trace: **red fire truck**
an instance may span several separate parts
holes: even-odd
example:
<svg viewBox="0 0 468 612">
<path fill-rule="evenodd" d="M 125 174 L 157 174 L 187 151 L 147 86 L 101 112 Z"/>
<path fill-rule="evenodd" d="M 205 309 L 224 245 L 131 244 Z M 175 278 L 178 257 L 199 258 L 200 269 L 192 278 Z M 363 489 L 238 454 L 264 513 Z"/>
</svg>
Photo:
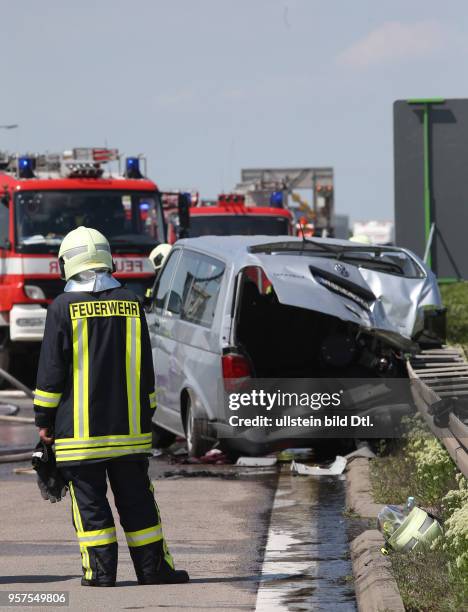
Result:
<svg viewBox="0 0 468 612">
<path fill-rule="evenodd" d="M 28 357 L 37 354 L 43 334 L 47 306 L 63 289 L 64 283 L 60 278 L 57 257 L 59 246 L 66 233 L 80 225 L 93 227 L 104 233 L 109 240 L 116 265 L 116 276 L 137 293 L 142 295 L 153 280 L 153 273 L 147 257 L 152 248 L 165 240 L 165 226 L 158 188 L 154 182 L 144 178 L 140 167 L 145 161 L 139 157 L 127 157 L 122 169 L 119 153 L 116 149 L 78 148 L 61 154 L 52 154 L 19 156 L 0 153 L 0 367 L 8 369 L 11 356 L 20 354 L 23 370 Z"/>
<path fill-rule="evenodd" d="M 218 196 L 218 200 L 212 204 L 203 203 L 189 208 L 189 228 L 181 228 L 178 219 L 177 214 L 170 215 L 168 219 L 168 240 L 171 244 L 181 237 L 181 230 L 184 237 L 194 237 L 206 235 L 291 235 L 293 231 L 293 217 L 290 211 L 280 207 L 250 206 L 245 204 L 245 196 L 241 194 L 222 194 Z"/>
</svg>

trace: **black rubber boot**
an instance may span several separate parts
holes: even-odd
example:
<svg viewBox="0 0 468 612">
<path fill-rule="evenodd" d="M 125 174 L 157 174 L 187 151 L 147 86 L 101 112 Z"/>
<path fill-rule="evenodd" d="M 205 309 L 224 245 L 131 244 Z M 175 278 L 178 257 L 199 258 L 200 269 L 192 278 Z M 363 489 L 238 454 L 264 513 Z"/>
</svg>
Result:
<svg viewBox="0 0 468 612">
<path fill-rule="evenodd" d="M 170 584 L 180 584 L 189 582 L 189 576 L 187 572 L 183 570 L 174 570 L 172 559 L 163 540 L 143 546 L 129 548 L 131 557 L 135 568 L 138 584 L 143 585 Z"/>
<path fill-rule="evenodd" d="M 170 568 L 164 563 L 164 570 L 159 571 L 157 575 L 150 577 L 137 580 L 139 585 L 146 585 L 169 584 L 177 584 L 188 583 L 190 579 L 188 573 L 184 570 L 175 570 Z"/>
<path fill-rule="evenodd" d="M 115 586 L 115 582 L 99 582 L 94 580 L 90 580 L 83 578 L 81 580 L 81 586 L 96 587 L 113 587 Z"/>
</svg>

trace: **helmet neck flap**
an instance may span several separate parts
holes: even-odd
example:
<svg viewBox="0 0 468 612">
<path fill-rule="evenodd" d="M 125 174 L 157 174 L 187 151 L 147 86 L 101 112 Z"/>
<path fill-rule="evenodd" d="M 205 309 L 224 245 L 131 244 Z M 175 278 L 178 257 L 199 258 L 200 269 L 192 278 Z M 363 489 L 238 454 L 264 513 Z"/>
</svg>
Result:
<svg viewBox="0 0 468 612">
<path fill-rule="evenodd" d="M 94 293 L 119 287 L 121 287 L 121 285 L 117 279 L 115 279 L 109 271 L 97 269 L 98 270 L 87 270 L 79 273 L 72 277 L 66 284 L 64 290 L 66 292 L 90 292 Z"/>
</svg>

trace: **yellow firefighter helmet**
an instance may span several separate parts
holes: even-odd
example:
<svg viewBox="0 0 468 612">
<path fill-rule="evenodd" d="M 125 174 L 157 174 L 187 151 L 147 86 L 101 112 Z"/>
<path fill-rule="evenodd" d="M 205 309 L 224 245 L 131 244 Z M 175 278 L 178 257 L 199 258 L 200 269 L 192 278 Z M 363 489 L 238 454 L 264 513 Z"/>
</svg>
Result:
<svg viewBox="0 0 468 612">
<path fill-rule="evenodd" d="M 58 256 L 62 278 L 68 280 L 77 274 L 84 271 L 94 269 L 107 269 L 113 272 L 113 262 L 109 243 L 105 236 L 95 229 L 81 226 L 66 235 L 61 244 Z"/>
</svg>

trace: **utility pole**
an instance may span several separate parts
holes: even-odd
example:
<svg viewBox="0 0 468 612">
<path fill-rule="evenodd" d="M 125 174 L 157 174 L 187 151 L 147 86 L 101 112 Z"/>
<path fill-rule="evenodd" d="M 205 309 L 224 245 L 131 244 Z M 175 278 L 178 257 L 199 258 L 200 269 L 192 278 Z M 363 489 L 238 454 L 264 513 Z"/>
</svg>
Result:
<svg viewBox="0 0 468 612">
<path fill-rule="evenodd" d="M 423 98 L 421 99 L 411 99 L 406 102 L 411 105 L 418 105 L 422 107 L 423 127 L 423 179 L 424 226 L 426 261 L 428 267 L 432 269 L 432 242 L 435 231 L 431 231 L 432 225 L 432 199 L 431 186 L 432 182 L 431 161 L 430 122 L 430 112 L 433 105 L 438 104 L 443 104 L 446 100 L 442 98 Z"/>
</svg>

